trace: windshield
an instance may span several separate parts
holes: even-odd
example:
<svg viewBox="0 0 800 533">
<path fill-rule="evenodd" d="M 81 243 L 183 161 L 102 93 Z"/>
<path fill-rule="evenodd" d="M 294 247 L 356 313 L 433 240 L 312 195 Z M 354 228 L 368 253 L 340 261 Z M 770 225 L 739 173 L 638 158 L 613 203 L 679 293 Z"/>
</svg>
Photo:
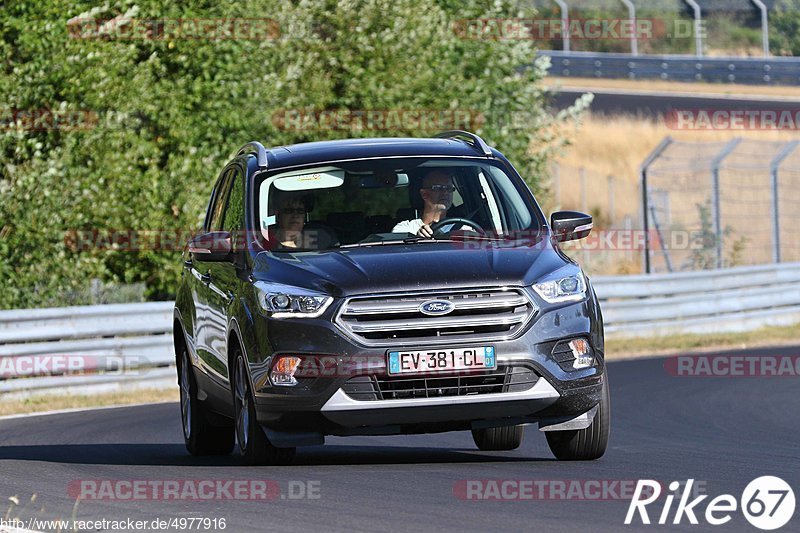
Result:
<svg viewBox="0 0 800 533">
<path fill-rule="evenodd" d="M 264 178 L 258 185 L 257 206 L 259 229 L 269 248 L 275 251 L 304 251 L 428 240 L 478 239 L 505 240 L 523 231 L 538 231 L 540 220 L 503 169 L 487 161 L 414 158 L 345 162 L 277 173 Z"/>
</svg>

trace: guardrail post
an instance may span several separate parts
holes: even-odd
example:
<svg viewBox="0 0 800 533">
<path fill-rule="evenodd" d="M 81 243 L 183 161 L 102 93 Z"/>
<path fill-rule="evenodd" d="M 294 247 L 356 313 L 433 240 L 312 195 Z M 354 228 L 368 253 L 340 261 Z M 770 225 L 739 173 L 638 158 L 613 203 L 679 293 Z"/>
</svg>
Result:
<svg viewBox="0 0 800 533">
<path fill-rule="evenodd" d="M 565 0 L 554 0 L 559 6 L 561 10 L 562 30 L 562 35 L 563 49 L 566 53 L 570 51 L 569 19 L 569 9 L 567 4 Z"/>
<path fill-rule="evenodd" d="M 632 24 L 633 31 L 631 37 L 631 54 L 638 57 L 638 43 L 637 34 L 638 30 L 636 22 L 636 15 L 635 6 L 631 0 L 621 0 L 625 5 L 627 7 Z"/>
<path fill-rule="evenodd" d="M 643 271 L 648 274 L 651 272 L 650 249 L 649 228 L 648 215 L 649 211 L 648 192 L 647 177 L 650 166 L 667 148 L 674 140 L 668 135 L 648 156 L 639 168 L 642 197 L 642 216 L 644 236 L 644 251 L 643 256 L 644 266 Z"/>
<path fill-rule="evenodd" d="M 694 27 L 695 31 L 696 53 L 698 57 L 703 57 L 702 25 L 702 17 L 701 8 L 695 0 L 683 0 L 693 9 L 694 15 Z"/>
<path fill-rule="evenodd" d="M 773 230 L 774 234 L 773 241 L 773 262 L 777 263 L 781 262 L 780 228 L 779 207 L 779 186 L 778 177 L 779 168 L 783 161 L 800 145 L 800 141 L 795 140 L 790 142 L 782 148 L 778 155 L 773 159 L 770 166 L 772 193 L 773 215 Z"/>
<path fill-rule="evenodd" d="M 741 138 L 735 138 L 726 144 L 717 156 L 711 161 L 712 179 L 712 210 L 715 235 L 716 261 L 716 269 L 722 268 L 723 236 L 722 224 L 721 223 L 719 173 L 720 167 L 725 158 L 732 152 L 741 141 Z"/>
</svg>

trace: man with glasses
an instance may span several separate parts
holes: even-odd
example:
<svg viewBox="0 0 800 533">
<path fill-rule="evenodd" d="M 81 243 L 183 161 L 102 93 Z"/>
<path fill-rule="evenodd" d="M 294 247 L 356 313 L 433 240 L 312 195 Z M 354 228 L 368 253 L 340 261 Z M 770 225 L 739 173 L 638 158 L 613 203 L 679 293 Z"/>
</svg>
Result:
<svg viewBox="0 0 800 533">
<path fill-rule="evenodd" d="M 455 188 L 452 177 L 449 173 L 441 169 L 430 169 L 423 178 L 420 190 L 420 195 L 424 203 L 422 214 L 420 218 L 399 222 L 393 229 L 393 233 L 409 233 L 426 238 L 433 238 L 433 232 L 430 225 L 446 218 L 447 211 L 452 205 Z"/>
</svg>

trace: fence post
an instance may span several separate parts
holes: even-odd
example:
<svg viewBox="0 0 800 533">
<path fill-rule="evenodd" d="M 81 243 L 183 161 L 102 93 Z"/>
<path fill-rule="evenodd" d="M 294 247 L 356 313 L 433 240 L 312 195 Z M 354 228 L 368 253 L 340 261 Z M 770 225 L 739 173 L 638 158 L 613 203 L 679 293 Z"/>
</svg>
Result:
<svg viewBox="0 0 800 533">
<path fill-rule="evenodd" d="M 651 270 L 650 253 L 649 227 L 648 220 L 649 214 L 647 177 L 649 168 L 652 164 L 667 148 L 674 140 L 668 135 L 648 156 L 640 166 L 639 171 L 642 199 L 642 217 L 644 236 L 644 251 L 643 255 L 644 265 L 644 272 L 649 274 Z"/>
<path fill-rule="evenodd" d="M 694 24 L 696 53 L 697 57 L 702 57 L 704 53 L 703 51 L 702 30 L 702 15 L 700 5 L 694 0 L 683 0 L 693 9 L 694 15 Z"/>
<path fill-rule="evenodd" d="M 586 172 L 584 167 L 580 167 L 579 170 L 580 187 L 581 191 L 580 195 L 581 203 L 581 208 L 582 212 L 587 213 L 586 184 Z"/>
<path fill-rule="evenodd" d="M 570 51 L 569 19 L 568 5 L 565 0 L 554 0 L 559 6 L 561 10 L 562 26 L 562 33 L 563 51 L 568 52 Z"/>
<path fill-rule="evenodd" d="M 615 179 L 613 175 L 608 175 L 608 214 L 610 223 L 613 227 L 615 220 Z"/>
<path fill-rule="evenodd" d="M 556 163 L 554 164 L 553 175 L 554 193 L 556 209 L 554 210 L 560 210 L 562 205 L 561 198 L 561 179 L 560 164 Z"/>
<path fill-rule="evenodd" d="M 636 15 L 635 6 L 631 0 L 621 0 L 625 5 L 627 7 L 632 24 L 632 26 L 634 29 L 631 36 L 631 54 L 634 56 L 638 56 L 638 43 L 637 34 L 638 30 L 636 20 Z"/>
<path fill-rule="evenodd" d="M 770 53 L 769 48 L 769 37 L 768 14 L 768 9 L 762 0 L 751 0 L 761 12 L 762 36 L 762 44 L 764 57 L 769 57 Z"/>
<path fill-rule="evenodd" d="M 800 145 L 800 141 L 795 140 L 786 144 L 772 161 L 770 167 L 772 193 L 773 215 L 773 262 L 777 263 L 781 263 L 780 227 L 779 208 L 779 183 L 778 176 L 779 168 L 783 161 Z"/>
<path fill-rule="evenodd" d="M 712 207 L 715 236 L 716 260 L 716 268 L 719 269 L 723 266 L 722 256 L 723 248 L 723 233 L 721 221 L 720 202 L 719 172 L 721 165 L 724 160 L 736 147 L 741 142 L 741 138 L 735 138 L 726 144 L 717 156 L 713 158 L 711 163 L 712 177 Z"/>
</svg>

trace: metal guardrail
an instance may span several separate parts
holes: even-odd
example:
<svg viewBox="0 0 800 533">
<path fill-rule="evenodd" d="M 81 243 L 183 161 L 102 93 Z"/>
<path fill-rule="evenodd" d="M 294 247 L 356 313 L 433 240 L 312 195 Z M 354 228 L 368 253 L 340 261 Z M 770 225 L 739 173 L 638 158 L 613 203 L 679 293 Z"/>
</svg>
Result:
<svg viewBox="0 0 800 533">
<path fill-rule="evenodd" d="M 769 85 L 800 85 L 800 57 L 711 58 L 682 55 L 664 55 L 636 56 L 629 54 L 585 52 L 572 52 L 540 50 L 537 55 L 550 57 L 553 64 L 549 72 L 553 76 L 595 78 L 656 79 L 689 82 L 696 81 Z"/>
<path fill-rule="evenodd" d="M 146 385 L 156 379 L 167 384 L 175 380 L 172 340 L 172 302 L 142 303 L 44 309 L 0 311 L 0 376 L 8 375 L 7 369 L 18 368 L 20 360 L 26 362 L 32 377 L 0 380 L 0 394 L 40 389 L 80 391 L 88 387 L 96 390 L 122 384 Z M 800 262 L 670 274 L 623 276 L 600 276 L 591 278 L 603 310 L 606 334 L 610 337 L 621 337 L 743 331 L 770 325 L 788 325 L 800 323 Z M 100 372 L 65 376 L 53 376 L 30 367 L 30 361 L 44 361 L 41 370 L 53 370 L 44 356 L 77 358 L 82 370 Z"/>
<path fill-rule="evenodd" d="M 600 300 L 605 322 L 605 332 L 610 337 L 661 336 L 685 333 L 706 333 L 747 331 L 770 325 L 789 325 L 800 323 L 800 263 L 789 263 L 667 274 L 626 276 L 605 276 L 591 279 Z"/>
<path fill-rule="evenodd" d="M 71 391 L 91 385 L 94 392 L 99 384 L 139 383 L 145 385 L 155 377 L 165 378 L 163 368 L 173 364 L 172 331 L 173 302 L 143 303 L 0 311 L 0 393 L 33 389 L 67 389 Z M 1 379 L 11 375 L 24 376 L 24 379 Z M 69 373 L 78 375 L 54 376 L 59 373 Z"/>
</svg>

